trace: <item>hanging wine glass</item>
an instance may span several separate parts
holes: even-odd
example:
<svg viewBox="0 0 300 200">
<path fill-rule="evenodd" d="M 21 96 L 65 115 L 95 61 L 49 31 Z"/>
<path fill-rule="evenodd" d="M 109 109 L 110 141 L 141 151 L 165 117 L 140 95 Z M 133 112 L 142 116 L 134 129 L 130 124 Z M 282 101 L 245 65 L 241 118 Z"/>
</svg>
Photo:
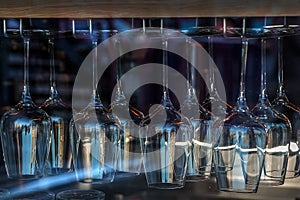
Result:
<svg viewBox="0 0 300 200">
<path fill-rule="evenodd" d="M 268 98 L 266 86 L 266 39 L 262 38 L 261 41 L 261 88 L 258 102 L 255 106 L 252 111 L 258 121 L 265 126 L 267 134 L 267 143 L 265 151 L 265 160 L 260 182 L 261 183 L 269 185 L 280 185 L 284 183 L 285 177 L 288 158 L 289 148 L 289 143 L 291 131 L 290 121 L 284 116 L 280 114 L 272 108 Z"/>
<path fill-rule="evenodd" d="M 212 160 L 212 149 L 214 141 L 212 127 L 212 117 L 211 113 L 203 108 L 199 104 L 195 93 L 194 84 L 194 73 L 192 69 L 190 69 L 189 62 L 187 62 L 187 94 L 182 106 L 181 107 L 181 114 L 187 117 L 190 121 L 193 127 L 192 142 L 192 146 L 191 153 L 189 159 L 187 173 L 187 181 L 196 181 L 203 180 L 209 178 L 211 170 Z M 193 45 L 190 38 L 186 38 L 186 46 L 187 56 L 193 56 L 194 51 Z"/>
<path fill-rule="evenodd" d="M 209 65 L 209 92 L 201 105 L 203 106 L 203 108 L 213 113 L 215 120 L 219 120 L 227 115 L 230 110 L 232 110 L 232 106 L 228 104 L 223 100 L 221 99 L 216 87 L 215 82 L 215 74 L 213 64 L 214 57 L 213 48 L 213 41 L 214 35 L 208 35 L 207 38 L 208 48 L 208 52 L 210 56 Z M 214 167 L 214 162 L 212 162 L 211 173 L 212 174 L 216 173 L 215 172 Z M 214 105 L 215 109 L 213 111 L 212 109 L 212 105 Z M 215 25 L 214 27 L 215 29 L 217 25 L 215 21 Z M 214 159 L 214 157 L 211 158 Z"/>
<path fill-rule="evenodd" d="M 69 141 L 69 123 L 72 117 L 72 112 L 70 107 L 63 102 L 58 93 L 56 85 L 55 70 L 54 47 L 54 37 L 52 33 L 48 39 L 48 47 L 50 58 L 50 96 L 43 104 L 40 108 L 47 112 L 50 117 L 52 121 L 52 134 L 50 150 L 49 156 L 48 160 L 50 165 L 50 174 L 58 174 L 67 172 L 71 171 L 71 165 L 72 159 Z"/>
<path fill-rule="evenodd" d="M 99 183 L 112 182 L 115 176 L 119 145 L 119 137 L 121 133 L 119 122 L 114 115 L 105 108 L 100 99 L 97 90 L 97 58 L 98 60 L 97 49 L 98 41 L 97 37 L 93 35 L 92 31 L 90 31 L 93 49 L 92 54 L 93 89 L 90 103 L 86 108 L 74 116 L 70 123 L 70 137 L 73 161 L 77 179 L 83 182 L 90 183 Z M 90 30 L 92 30 L 91 25 L 91 19 L 90 22 Z"/>
<path fill-rule="evenodd" d="M 242 36 L 241 71 L 240 90 L 236 105 L 228 116 L 223 120 L 216 124 L 217 133 L 220 134 L 214 149 L 214 159 L 216 179 L 219 190 L 223 191 L 246 192 L 256 192 L 259 184 L 264 158 L 264 152 L 266 144 L 266 133 L 263 125 L 257 122 L 256 120 L 250 112 L 246 102 L 245 89 L 245 80 L 247 59 L 248 47 L 248 39 Z M 243 29 L 245 29 L 245 19 L 243 19 Z"/>
<path fill-rule="evenodd" d="M 136 125 L 140 125 L 140 124 L 144 117 L 143 113 L 134 107 L 129 104 L 126 98 L 122 89 L 122 83 L 120 79 L 121 75 L 122 63 L 122 57 L 120 53 L 122 48 L 120 39 L 117 37 L 115 42 L 116 48 L 119 54 L 119 57 L 116 62 L 117 68 L 117 87 L 113 102 L 111 104 L 111 108 L 119 119 L 122 130 L 122 134 L 120 136 L 120 151 L 118 159 L 117 168 L 118 169 L 117 176 L 123 177 L 135 175 L 139 175 L 141 170 L 142 160 L 142 149 L 141 140 L 139 137 L 139 130 Z"/>
<path fill-rule="evenodd" d="M 1 123 L 1 134 L 2 148 L 4 156 L 7 175 L 11 178 L 26 179 L 30 179 L 39 178 L 43 176 L 45 164 L 48 156 L 51 134 L 51 120 L 47 113 L 35 105 L 30 96 L 29 77 L 29 59 L 30 37 L 33 32 L 31 31 L 22 31 L 22 20 L 20 20 L 20 32 L 22 34 L 24 42 L 24 83 L 22 97 L 21 101 L 13 108 L 2 116 Z"/>
<path fill-rule="evenodd" d="M 149 188 L 168 189 L 182 188 L 184 185 L 188 160 L 191 146 L 190 140 L 192 128 L 191 124 L 188 119 L 176 111 L 169 96 L 168 85 L 168 54 L 167 54 L 169 38 L 166 38 L 161 20 L 161 27 L 160 40 L 162 40 L 163 56 L 162 55 L 163 67 L 163 96 L 161 102 L 149 115 L 149 117 L 142 122 L 146 127 L 146 134 L 144 152 L 144 160 L 145 174 Z M 147 36 L 147 30 L 145 30 L 145 35 Z"/>
<path fill-rule="evenodd" d="M 283 70 L 283 56 L 282 49 L 283 51 L 282 42 L 283 38 L 278 36 L 277 40 L 278 44 L 278 80 L 279 86 L 277 94 L 277 98 L 272 102 L 273 108 L 279 112 L 285 115 L 290 121 L 292 129 L 292 133 L 290 139 L 290 146 L 288 160 L 286 175 L 286 178 L 293 178 L 299 176 L 299 166 L 300 162 L 299 147 L 299 139 L 298 137 L 300 129 L 300 108 L 299 108 L 290 102 L 285 92 L 284 86 L 283 75 L 284 75 Z"/>
</svg>

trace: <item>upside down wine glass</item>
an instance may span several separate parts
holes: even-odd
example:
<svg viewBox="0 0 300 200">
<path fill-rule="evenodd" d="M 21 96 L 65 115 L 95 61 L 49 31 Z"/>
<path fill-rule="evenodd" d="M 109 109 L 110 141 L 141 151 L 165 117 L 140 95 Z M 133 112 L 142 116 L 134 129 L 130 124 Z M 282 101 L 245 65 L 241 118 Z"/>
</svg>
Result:
<svg viewBox="0 0 300 200">
<path fill-rule="evenodd" d="M 213 35 L 209 35 L 207 36 L 208 48 L 208 52 L 210 56 L 209 65 L 209 85 L 208 90 L 209 92 L 207 96 L 204 100 L 202 104 L 202 107 L 212 113 L 215 120 L 220 120 L 226 116 L 227 116 L 229 110 L 232 110 L 232 106 L 228 104 L 223 100 L 221 98 L 218 92 L 215 82 L 215 73 L 213 63 L 214 56 L 213 45 L 213 40 L 214 36 Z M 214 167 L 214 162 L 212 162 L 211 173 L 212 174 L 216 173 L 215 172 Z M 215 109 L 212 109 L 212 105 L 214 105 Z M 214 157 L 212 157 L 213 161 Z"/>
<path fill-rule="evenodd" d="M 111 110 L 115 113 L 119 120 L 122 130 L 120 137 L 120 149 L 117 166 L 117 172 L 116 177 L 124 177 L 138 175 L 140 174 L 142 163 L 142 147 L 141 140 L 139 136 L 139 127 L 144 117 L 143 113 L 134 107 L 130 105 L 126 98 L 122 89 L 122 83 L 120 79 L 121 75 L 122 63 L 122 55 L 120 55 L 121 49 L 122 48 L 120 39 L 117 37 L 115 41 L 116 48 L 119 54 L 119 57 L 116 62 L 117 72 L 117 86 L 116 91 L 113 102 L 111 104 Z"/>
<path fill-rule="evenodd" d="M 185 99 L 181 108 L 181 114 L 187 117 L 190 121 L 193 127 L 192 142 L 192 146 L 191 153 L 189 159 L 187 173 L 187 181 L 196 181 L 203 180 L 209 178 L 211 170 L 212 160 L 212 149 L 214 141 L 212 127 L 212 117 L 211 113 L 203 108 L 199 104 L 195 93 L 194 84 L 194 78 L 195 80 L 193 69 L 190 69 L 189 62 L 187 62 L 187 94 Z M 186 38 L 186 50 L 187 56 L 192 56 L 192 60 L 196 56 L 195 53 L 194 45 L 196 45 L 191 42 L 191 38 Z"/>
<path fill-rule="evenodd" d="M 97 90 L 96 72 L 97 68 L 97 38 L 92 36 L 92 44 L 94 48 L 92 52 L 93 58 L 92 67 L 93 77 L 93 89 L 90 103 L 88 105 L 85 109 L 74 116 L 70 123 L 70 137 L 73 160 L 76 175 L 78 180 L 87 183 L 101 183 L 112 182 L 115 176 L 119 144 L 119 138 L 121 130 L 119 123 L 115 116 L 105 108 L 100 99 Z"/>
<path fill-rule="evenodd" d="M 248 46 L 248 40 L 243 35 L 242 39 L 241 68 L 240 93 L 235 106 L 230 114 L 223 120 L 216 124 L 216 126 L 218 137 L 214 150 L 214 159 L 216 178 L 219 190 L 223 191 L 246 192 L 256 192 L 259 184 L 262 169 L 264 161 L 264 154 L 266 143 L 266 133 L 263 125 L 259 124 L 250 112 L 246 102 L 245 89 L 245 81 Z"/>
<path fill-rule="evenodd" d="M 262 38 L 261 41 L 261 87 L 258 102 L 255 106 L 252 111 L 258 121 L 265 126 L 267 135 L 267 143 L 265 151 L 265 160 L 260 182 L 266 185 L 280 185 L 284 183 L 285 177 L 288 158 L 290 137 L 291 133 L 291 128 L 289 120 L 283 115 L 279 113 L 274 109 L 272 107 L 269 101 L 267 93 L 266 76 L 266 39 Z"/>
<path fill-rule="evenodd" d="M 71 170 L 72 163 L 72 158 L 70 146 L 69 141 L 69 123 L 72 117 L 72 112 L 70 107 L 63 102 L 58 93 L 56 86 L 55 70 L 54 47 L 54 38 L 49 36 L 48 41 L 48 47 L 50 58 L 50 96 L 43 104 L 40 108 L 47 112 L 50 117 L 52 121 L 52 133 L 50 149 L 49 158 L 48 160 L 50 165 L 50 174 L 58 174 L 72 171 Z"/>
<path fill-rule="evenodd" d="M 33 179 L 42 177 L 44 172 L 45 163 L 48 157 L 51 134 L 51 120 L 47 113 L 35 105 L 30 96 L 29 77 L 29 55 L 30 33 L 24 33 L 24 83 L 22 97 L 21 101 L 13 108 L 2 116 L 1 123 L 1 134 L 2 148 L 4 155 L 6 170 L 8 177 L 20 179 Z"/>
<path fill-rule="evenodd" d="M 285 92 L 284 85 L 283 74 L 284 76 L 283 69 L 283 58 L 282 49 L 283 51 L 282 42 L 283 38 L 278 36 L 277 40 L 278 44 L 278 83 L 279 87 L 277 93 L 277 97 L 272 103 L 274 109 L 283 114 L 290 120 L 292 131 L 290 139 L 290 143 L 288 161 L 286 174 L 286 178 L 293 178 L 299 176 L 299 166 L 300 162 L 299 147 L 300 120 L 300 108 L 291 103 L 288 98 Z"/>
<path fill-rule="evenodd" d="M 188 119 L 176 111 L 169 96 L 168 87 L 168 58 L 167 53 L 169 38 L 166 38 L 163 28 L 160 37 L 162 41 L 163 51 L 163 96 L 161 102 L 154 110 L 150 112 L 149 117 L 143 123 L 146 127 L 146 132 L 144 152 L 144 164 L 147 182 L 150 188 L 169 189 L 181 188 L 184 186 L 188 161 L 191 145 L 190 139 L 192 131 L 192 127 Z"/>
</svg>

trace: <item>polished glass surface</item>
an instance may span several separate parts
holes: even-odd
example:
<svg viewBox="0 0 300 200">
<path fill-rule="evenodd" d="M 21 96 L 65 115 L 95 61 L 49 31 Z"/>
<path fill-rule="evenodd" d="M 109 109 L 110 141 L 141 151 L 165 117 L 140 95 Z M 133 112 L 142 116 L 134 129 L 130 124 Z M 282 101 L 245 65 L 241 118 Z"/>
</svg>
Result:
<svg viewBox="0 0 300 200">
<path fill-rule="evenodd" d="M 291 124 L 292 132 L 291 131 L 290 141 L 288 161 L 286 176 L 286 178 L 294 178 L 299 176 L 300 164 L 299 142 L 300 120 L 300 108 L 291 103 L 288 98 L 285 92 L 284 86 L 283 75 L 283 52 L 282 42 L 283 38 L 278 36 L 277 40 L 278 44 L 278 57 L 279 61 L 278 66 L 278 80 L 279 86 L 277 94 L 277 97 L 272 103 L 274 109 L 283 114 L 288 118 Z"/>
<path fill-rule="evenodd" d="M 120 147 L 117 166 L 117 173 L 116 177 L 126 177 L 130 176 L 139 175 L 142 169 L 142 162 L 143 158 L 142 149 L 142 144 L 143 140 L 141 140 L 139 130 L 140 124 L 144 117 L 143 113 L 134 107 L 130 105 L 126 98 L 122 88 L 122 83 L 120 79 L 121 75 L 122 67 L 122 57 L 119 56 L 116 63 L 117 71 L 117 85 L 116 92 L 110 107 L 111 110 L 116 116 L 119 119 L 121 128 L 122 129 L 120 137 Z M 120 52 L 122 46 L 121 41 L 117 38 L 115 42 L 117 51 Z"/>
<path fill-rule="evenodd" d="M 222 191 L 245 192 L 255 192 L 257 191 L 264 162 L 264 155 L 266 144 L 266 134 L 264 126 L 257 122 L 247 106 L 245 94 L 245 77 L 247 60 L 248 46 L 248 39 L 243 37 L 242 40 L 242 56 L 240 88 L 240 93 L 236 105 L 227 117 L 223 120 L 215 124 L 218 136 L 217 142 L 214 148 L 214 157 L 215 171 L 218 189 Z"/>
<path fill-rule="evenodd" d="M 191 135 L 192 127 L 190 122 L 187 118 L 176 111 L 170 99 L 168 89 L 168 58 L 167 54 L 168 44 L 168 39 L 162 34 L 160 35 L 162 42 L 163 54 L 162 63 L 164 64 L 163 71 L 163 86 L 164 84 L 163 96 L 160 104 L 150 112 L 148 118 L 144 120 L 143 125 L 145 126 L 144 131 L 145 144 L 144 147 L 144 159 L 143 161 L 147 183 L 150 188 L 165 189 L 172 189 L 181 188 L 184 186 L 185 182 L 187 167 L 188 162 L 191 149 Z"/>
<path fill-rule="evenodd" d="M 218 92 L 215 81 L 215 73 L 213 63 L 214 55 L 213 40 L 214 36 L 212 35 L 208 35 L 207 38 L 208 48 L 208 52 L 210 56 L 209 65 L 209 80 L 208 93 L 202 104 L 201 104 L 204 109 L 210 112 L 212 116 L 215 121 L 220 120 L 221 120 L 226 117 L 228 113 L 232 108 L 232 106 L 228 104 L 222 99 L 221 98 Z M 214 167 L 214 163 L 213 161 L 214 157 L 212 155 L 212 161 L 211 172 L 212 176 L 215 172 Z"/>
<path fill-rule="evenodd" d="M 24 39 L 24 86 L 21 101 L 13 108 L 2 116 L 1 123 L 1 136 L 2 148 L 4 156 L 7 175 L 11 178 L 26 179 L 41 178 L 44 174 L 45 163 L 48 157 L 50 141 L 51 139 L 51 120 L 47 113 L 41 109 L 38 108 L 31 99 L 29 85 L 29 45 L 30 39 L 26 36 Z"/>
<path fill-rule="evenodd" d="M 90 103 L 85 109 L 74 115 L 70 123 L 70 139 L 74 165 L 77 178 L 80 181 L 88 183 L 102 183 L 111 182 L 114 180 L 119 152 L 120 135 L 122 134 L 119 122 L 115 116 L 105 108 L 100 99 L 96 88 L 97 84 L 95 74 L 96 76 L 97 64 L 97 39 L 93 37 L 92 42 L 94 48 L 93 52 L 93 92 Z"/>
<path fill-rule="evenodd" d="M 66 105 L 59 96 L 56 85 L 55 72 L 54 46 L 54 39 L 49 37 L 48 41 L 50 60 L 50 96 L 43 104 L 40 108 L 47 112 L 51 119 L 52 123 L 52 133 L 50 151 L 48 160 L 49 164 L 49 174 L 58 174 L 72 171 L 72 158 L 70 146 L 69 141 L 69 123 L 72 117 L 72 112 L 70 106 Z"/>
<path fill-rule="evenodd" d="M 187 181 L 195 181 L 204 180 L 209 178 L 211 172 L 212 162 L 213 149 L 213 145 L 215 141 L 214 136 L 212 129 L 212 115 L 209 111 L 204 109 L 199 103 L 195 93 L 193 76 L 191 73 L 189 64 L 187 62 L 187 76 L 188 74 L 187 83 L 187 94 L 180 111 L 182 115 L 186 116 L 190 121 L 193 127 L 192 142 L 192 148 L 188 164 L 187 175 Z M 193 45 L 190 38 L 186 38 L 186 46 L 187 56 L 193 56 Z"/>
<path fill-rule="evenodd" d="M 289 149 L 291 130 L 291 126 L 289 120 L 283 115 L 274 110 L 271 105 L 268 98 L 266 85 L 266 45 L 267 41 L 265 39 L 261 39 L 261 88 L 259 97 L 258 102 L 255 106 L 252 111 L 258 121 L 265 126 L 267 134 L 267 143 L 265 151 L 265 158 L 263 171 L 261 177 L 260 183 L 267 185 L 280 185 L 284 183 L 287 166 Z"/>
</svg>

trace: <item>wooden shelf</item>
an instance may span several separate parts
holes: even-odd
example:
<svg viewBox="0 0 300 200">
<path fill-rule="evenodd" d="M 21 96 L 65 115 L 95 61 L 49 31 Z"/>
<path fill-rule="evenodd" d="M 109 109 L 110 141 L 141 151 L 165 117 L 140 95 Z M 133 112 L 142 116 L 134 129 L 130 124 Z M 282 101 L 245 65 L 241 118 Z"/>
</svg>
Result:
<svg viewBox="0 0 300 200">
<path fill-rule="evenodd" d="M 0 18 L 18 18 L 22 17 L 43 18 L 107 18 L 130 17 L 210 17 L 214 16 L 218 17 L 223 16 L 293 16 L 300 16 L 300 0 L 263 0 L 259 1 L 243 0 L 188 0 L 184 1 L 180 0 L 151 0 L 147 1 L 133 0 L 64 0 L 51 0 L 47 1 L 33 0 L 16 0 L 12 1 L 0 0 Z"/>
</svg>

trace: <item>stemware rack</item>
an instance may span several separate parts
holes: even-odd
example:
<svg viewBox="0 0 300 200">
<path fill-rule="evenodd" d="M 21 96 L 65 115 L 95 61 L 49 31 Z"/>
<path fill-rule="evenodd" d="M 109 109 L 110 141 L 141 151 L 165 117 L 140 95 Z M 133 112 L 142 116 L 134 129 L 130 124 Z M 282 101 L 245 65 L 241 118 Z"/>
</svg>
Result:
<svg viewBox="0 0 300 200">
<path fill-rule="evenodd" d="M 22 34 L 30 32 L 32 36 L 31 54 L 30 58 L 31 90 L 34 101 L 39 106 L 46 98 L 49 91 L 49 66 L 46 37 L 52 34 L 55 39 L 58 89 L 62 97 L 67 103 L 71 104 L 73 82 L 80 65 L 91 49 L 90 38 L 91 33 L 97 34 L 102 41 L 108 38 L 110 34 L 143 27 L 160 27 L 161 18 L 106 18 L 78 19 L 58 18 L 54 19 L 38 18 L 31 19 L 27 18 L 13 18 L 8 19 L 2 18 L 0 22 L 0 58 L 1 62 L 0 73 L 0 115 L 16 103 L 21 92 L 22 82 Z M 290 100 L 296 105 L 300 105 L 299 90 L 297 86 L 300 72 L 297 66 L 300 62 L 299 52 L 300 44 L 300 17 L 278 17 L 205 17 L 163 18 L 164 28 L 175 29 L 190 36 L 207 49 L 207 35 L 214 35 L 214 60 L 222 76 L 225 86 L 228 104 L 233 105 L 238 92 L 240 58 L 240 38 L 244 35 L 249 38 L 249 51 L 247 77 L 247 99 L 250 108 L 256 103 L 259 91 L 260 55 L 260 37 L 266 37 L 268 41 L 268 56 L 267 60 L 268 78 L 268 91 L 271 101 L 276 96 L 277 82 L 277 52 L 276 37 L 284 36 L 284 64 L 286 88 Z M 275 187 L 260 187 L 257 194 L 240 194 L 219 192 L 216 187 L 214 176 L 209 180 L 196 183 L 187 183 L 183 190 L 165 191 L 147 189 L 145 177 L 141 175 L 136 177 L 117 180 L 114 183 L 94 186 L 77 183 L 74 179 L 57 184 L 53 179 L 47 177 L 33 183 L 50 190 L 59 191 L 65 188 L 96 188 L 106 191 L 108 199 L 153 199 L 159 197 L 163 198 L 190 199 L 194 198 L 205 199 L 294 199 L 300 198 L 299 185 L 300 178 L 286 180 L 284 185 Z M 0 163 L 0 187 L 24 187 L 29 185 L 24 182 L 11 180 L 7 180 L 5 173 L 3 160 L 1 152 Z M 105 89 L 101 88 L 101 97 L 107 106 L 110 102 L 110 90 L 112 86 L 108 83 L 114 75 L 114 69 L 102 81 L 107 83 Z M 206 94 L 206 88 L 200 80 L 197 94 L 199 99 L 203 99 Z M 159 101 L 161 95 L 156 95 L 151 101 Z M 93 23 L 92 30 L 89 22 Z"/>
</svg>

